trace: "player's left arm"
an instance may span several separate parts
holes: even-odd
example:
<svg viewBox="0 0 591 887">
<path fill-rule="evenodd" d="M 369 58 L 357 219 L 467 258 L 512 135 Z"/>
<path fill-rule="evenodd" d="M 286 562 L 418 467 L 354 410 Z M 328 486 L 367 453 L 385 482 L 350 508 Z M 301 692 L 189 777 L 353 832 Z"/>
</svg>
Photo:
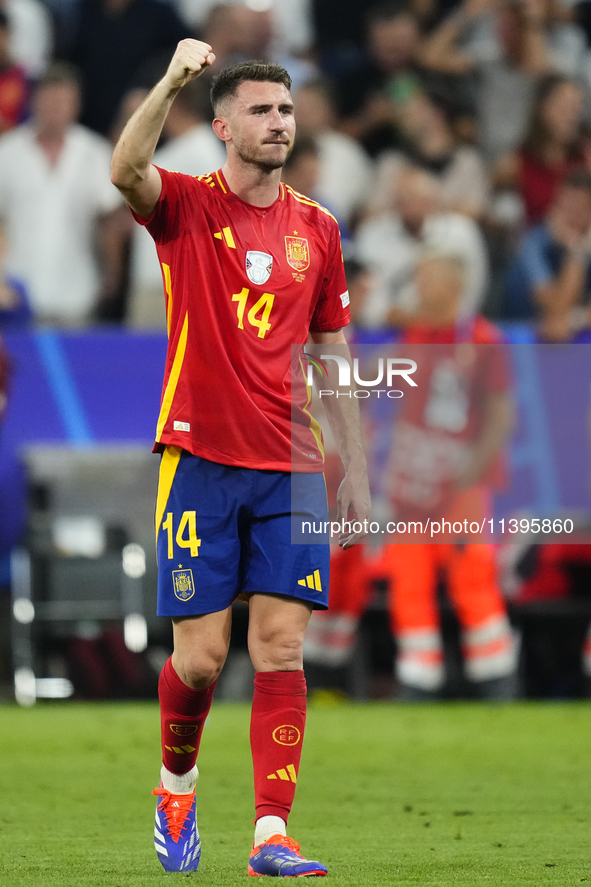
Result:
<svg viewBox="0 0 591 887">
<path fill-rule="evenodd" d="M 322 398 L 330 426 L 339 450 L 339 454 L 345 469 L 345 476 L 339 487 L 337 498 L 337 520 L 343 525 L 352 513 L 355 522 L 360 522 L 366 527 L 370 517 L 371 505 L 366 459 L 363 446 L 360 414 L 357 399 L 353 397 L 335 397 Z M 316 345 L 340 346 L 334 352 L 349 358 L 349 349 L 342 329 L 328 332 L 310 332 L 311 341 Z M 342 532 L 339 537 L 339 545 L 344 549 L 350 548 L 367 534 L 367 530 L 357 533 Z M 332 389 L 338 391 L 338 368 L 335 361 L 329 361 L 329 382 Z"/>
</svg>

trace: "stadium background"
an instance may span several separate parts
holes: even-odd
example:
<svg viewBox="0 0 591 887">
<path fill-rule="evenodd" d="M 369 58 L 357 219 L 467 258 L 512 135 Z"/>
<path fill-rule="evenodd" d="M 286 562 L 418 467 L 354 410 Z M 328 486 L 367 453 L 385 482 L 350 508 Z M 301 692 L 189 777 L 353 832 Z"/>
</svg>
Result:
<svg viewBox="0 0 591 887">
<path fill-rule="evenodd" d="M 301 136 L 285 179 L 327 205 L 341 222 L 356 342 L 391 342 L 412 312 L 414 263 L 424 247 L 463 256 L 471 280 L 466 303 L 491 318 L 529 359 L 546 342 L 568 344 L 576 366 L 575 387 L 567 396 L 539 371 L 519 401 L 529 409 L 529 432 L 512 449 L 513 466 L 537 476 L 531 505 L 554 514 L 573 501 L 584 525 L 588 512 L 588 250 L 591 95 L 591 5 L 563 0 L 419 0 L 390 4 L 341 0 L 258 0 L 220 5 L 213 0 L 0 0 L 0 216 L 2 223 L 0 302 L 2 420 L 0 427 L 0 792 L 1 885 L 147 885 L 163 879 L 150 849 L 151 795 L 158 759 L 157 673 L 170 649 L 170 629 L 156 618 L 152 515 L 158 460 L 151 452 L 166 344 L 158 265 L 108 182 L 109 144 L 160 73 L 179 38 L 196 35 L 211 42 L 221 63 L 254 57 L 280 60 L 292 73 Z M 310 715 L 303 774 L 292 821 L 295 835 L 328 863 L 335 884 L 573 884 L 588 880 L 589 719 L 586 635 L 591 615 L 591 571 L 588 545 L 500 546 L 499 561 L 509 614 L 522 643 L 515 703 L 503 706 L 469 700 L 475 689 L 464 680 L 458 625 L 442 585 L 439 590 L 448 675 L 441 703 L 400 705 L 383 581 L 375 581 L 345 658 L 339 665 L 309 661 Z M 205 848 L 200 878 L 209 885 L 233 882 L 244 867 L 251 826 L 247 704 L 251 683 L 245 647 L 246 609 L 237 604 L 231 657 L 203 740 L 200 825 Z M 208 135 L 207 91 L 197 86 L 171 120 L 158 157 L 163 166 L 202 175 L 221 164 L 219 148 Z M 76 81 L 82 89 L 79 119 L 95 151 L 79 175 L 52 175 L 76 116 Z M 568 247 L 544 237 L 565 225 L 561 183 L 573 174 L 580 177 L 571 197 L 581 215 L 579 239 Z M 31 190 L 23 159 L 36 131 L 52 156 Z M 541 265 L 561 299 L 542 302 L 532 295 Z M 583 272 L 569 291 L 560 290 L 561 272 L 571 259 Z M 64 118 L 51 84 L 75 90 Z M 72 270 L 76 252 L 90 287 Z M 42 108 L 36 98 L 49 85 Z"/>
<path fill-rule="evenodd" d="M 568 397 L 549 398 L 549 374 L 539 365 L 518 397 L 529 418 L 528 434 L 512 448 L 513 467 L 529 468 L 535 480 L 529 509 L 554 516 L 567 505 L 587 514 L 587 434 L 588 253 L 584 236 L 577 244 L 582 275 L 574 289 L 551 303 L 535 297 L 535 284 L 545 272 L 557 286 L 574 247 L 538 240 L 565 225 L 561 186 L 574 173 L 583 226 L 591 224 L 589 93 L 588 3 L 483 1 L 337 4 L 322 0 L 238 3 L 76 0 L 6 0 L 0 25 L 4 58 L 0 82 L 0 209 L 4 234 L 1 321 L 8 360 L 7 403 L 1 431 L 2 673 L 3 695 L 12 699 L 14 670 L 20 675 L 18 700 L 62 693 L 94 698 L 154 695 L 155 675 L 170 643 L 168 631 L 153 615 L 155 576 L 151 521 L 157 458 L 148 454 L 157 410 L 165 346 L 160 274 L 148 236 L 135 229 L 107 179 L 108 146 L 161 71 L 178 38 L 194 34 L 213 44 L 221 64 L 251 57 L 279 59 L 292 73 L 300 135 L 284 178 L 296 188 L 324 202 L 340 219 L 352 304 L 352 341 L 391 342 L 413 314 L 413 269 L 423 248 L 462 255 L 467 271 L 465 304 L 495 321 L 519 350 L 537 343 L 571 343 L 576 375 Z M 521 632 L 522 658 L 518 695 L 558 698 L 587 696 L 585 638 L 590 612 L 587 547 L 525 544 L 498 550 L 513 624 Z M 310 662 L 312 684 L 364 698 L 395 698 L 394 645 L 386 618 L 383 582 L 376 581 L 347 660 L 337 669 Z M 158 157 L 161 164 L 197 175 L 223 162 L 209 129 L 206 84 L 198 80 L 164 134 Z M 59 143 L 81 123 L 97 151 L 67 185 L 48 165 L 31 202 L 17 138 Z M 445 695 L 463 696 L 457 624 L 440 588 L 449 675 Z M 244 610 L 237 605 L 235 656 L 220 696 L 243 699 L 250 692 L 244 669 Z M 78 203 L 86 220 L 81 242 L 94 284 L 81 298 L 82 278 L 71 270 L 71 221 Z M 32 226 L 29 240 L 14 234 L 37 208 L 56 222 Z M 60 86 L 76 98 L 60 119 Z M 54 266 L 46 264 L 49 250 L 60 253 Z M 91 177 L 99 183 L 92 192 L 82 186 Z"/>
</svg>

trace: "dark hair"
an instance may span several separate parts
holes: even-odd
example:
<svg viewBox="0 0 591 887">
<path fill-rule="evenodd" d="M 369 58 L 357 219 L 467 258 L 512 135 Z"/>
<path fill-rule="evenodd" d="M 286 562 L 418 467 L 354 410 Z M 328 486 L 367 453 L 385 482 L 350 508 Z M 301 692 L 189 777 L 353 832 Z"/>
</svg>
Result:
<svg viewBox="0 0 591 887">
<path fill-rule="evenodd" d="M 211 102 L 215 112 L 224 98 L 235 96 L 238 86 L 243 82 L 251 81 L 258 82 L 269 82 L 283 84 L 290 92 L 292 83 L 289 73 L 281 65 L 260 61 L 248 61 L 223 69 L 213 80 L 210 92 Z"/>
<path fill-rule="evenodd" d="M 542 118 L 542 109 L 547 99 L 555 90 L 564 85 L 570 85 L 579 86 L 577 82 L 561 74 L 550 74 L 543 78 L 538 86 L 533 105 L 528 128 L 523 144 L 523 149 L 529 154 L 543 161 L 545 160 L 544 153 L 548 145 L 550 134 Z M 580 134 L 568 148 L 568 152 L 571 156 L 579 153 L 581 149 Z"/>
<path fill-rule="evenodd" d="M 48 85 L 63 84 L 69 84 L 78 88 L 81 86 L 80 76 L 77 68 L 69 62 L 63 61 L 55 61 L 50 64 L 43 75 L 38 80 L 35 88 L 38 89 Z"/>
<path fill-rule="evenodd" d="M 0 9 L 0 29 L 5 30 L 9 29 L 10 23 L 7 15 L 4 11 Z"/>
</svg>

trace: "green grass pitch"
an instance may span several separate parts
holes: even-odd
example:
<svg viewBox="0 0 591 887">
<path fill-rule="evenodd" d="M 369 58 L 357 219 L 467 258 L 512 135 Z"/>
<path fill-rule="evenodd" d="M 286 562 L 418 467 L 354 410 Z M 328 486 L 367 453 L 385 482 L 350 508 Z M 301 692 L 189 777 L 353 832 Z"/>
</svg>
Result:
<svg viewBox="0 0 591 887">
<path fill-rule="evenodd" d="M 395 706 L 386 704 L 344 705 L 332 708 L 310 707 L 302 767 L 290 829 L 305 853 L 326 863 L 333 885 L 512 885 L 574 885 L 591 879 L 591 707 L 586 704 L 554 704 Z M 155 704 L 65 704 L 41 704 L 30 710 L 0 707 L 0 887 L 146 887 L 186 882 L 187 878 L 204 887 L 247 883 L 246 868 L 252 834 L 252 791 L 248 739 L 249 706 L 220 704 L 213 708 L 202 743 L 198 800 L 200 829 L 204 847 L 200 871 L 193 875 L 164 875 L 152 847 L 153 799 L 150 794 L 159 774 L 158 716 Z"/>
</svg>

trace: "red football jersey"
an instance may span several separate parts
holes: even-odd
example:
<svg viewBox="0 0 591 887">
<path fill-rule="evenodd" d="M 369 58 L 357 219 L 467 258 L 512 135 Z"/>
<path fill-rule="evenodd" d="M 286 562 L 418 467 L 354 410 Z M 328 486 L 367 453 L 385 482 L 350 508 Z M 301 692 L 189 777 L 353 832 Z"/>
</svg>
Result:
<svg viewBox="0 0 591 887">
<path fill-rule="evenodd" d="M 268 207 L 251 206 L 230 191 L 221 170 L 207 176 L 193 177 L 158 169 L 162 178 L 162 193 L 150 220 L 140 220 L 154 238 L 163 272 L 169 340 L 160 416 L 158 421 L 155 448 L 168 443 L 218 463 L 260 469 L 314 472 L 323 470 L 323 451 L 319 426 L 307 411 L 308 394 L 298 365 L 299 382 L 292 411 L 292 344 L 305 344 L 310 331 L 326 332 L 346 326 L 350 320 L 338 224 L 331 214 L 321 206 L 281 183 L 278 199 Z"/>
</svg>

